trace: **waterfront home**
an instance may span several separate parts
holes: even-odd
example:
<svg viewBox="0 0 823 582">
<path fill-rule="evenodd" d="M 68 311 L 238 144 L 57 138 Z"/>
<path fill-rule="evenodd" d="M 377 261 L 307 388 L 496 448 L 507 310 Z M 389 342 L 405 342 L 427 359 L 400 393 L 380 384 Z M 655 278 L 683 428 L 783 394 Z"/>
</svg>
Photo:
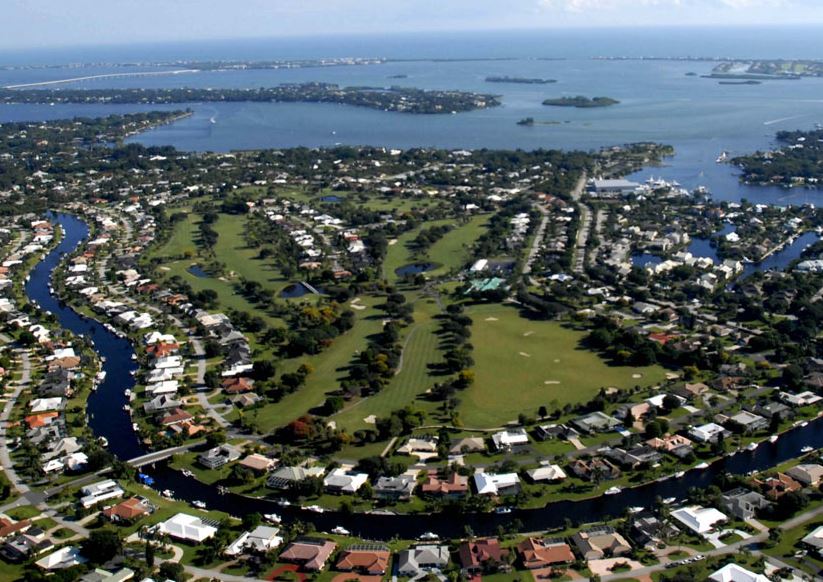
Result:
<svg viewBox="0 0 823 582">
<path fill-rule="evenodd" d="M 80 554 L 80 549 L 74 546 L 66 546 L 36 561 L 35 565 L 41 569 L 46 570 L 55 570 L 66 569 L 86 563 L 87 559 Z"/>
<path fill-rule="evenodd" d="M 102 512 L 103 516 L 115 523 L 131 523 L 153 512 L 155 508 L 147 499 L 143 498 L 133 497 L 111 506 L 105 508 Z"/>
<path fill-rule="evenodd" d="M 283 542 L 283 538 L 279 536 L 279 528 L 261 525 L 250 531 L 244 532 L 224 550 L 225 555 L 232 557 L 249 552 L 264 554 L 280 546 Z"/>
<path fill-rule="evenodd" d="M 85 508 L 89 508 L 102 501 L 122 496 L 125 492 L 116 481 L 109 479 L 82 487 L 80 491 L 83 496 L 80 500 L 81 505 Z"/>
<path fill-rule="evenodd" d="M 386 573 L 391 555 L 388 547 L 384 544 L 356 544 L 344 550 L 339 555 L 335 566 L 337 570 L 348 572 L 357 572 L 365 575 L 376 576 L 381 576 Z"/>
<path fill-rule="evenodd" d="M 442 571 L 448 566 L 450 559 L 449 547 L 445 545 L 428 545 L 421 545 L 399 552 L 397 558 L 397 573 L 401 576 L 411 578 L 415 578 L 429 571 Z"/>
<path fill-rule="evenodd" d="M 606 459 L 595 457 L 590 459 L 575 459 L 569 466 L 570 471 L 579 478 L 588 481 L 592 481 L 596 479 L 609 480 L 618 478 L 622 472 L 612 463 Z"/>
<path fill-rule="evenodd" d="M 324 479 L 324 487 L 328 492 L 338 494 L 351 494 L 357 492 L 368 480 L 368 474 L 354 472 L 341 467 L 333 470 Z"/>
<path fill-rule="evenodd" d="M 531 570 L 536 569 L 541 569 L 563 564 L 569 564 L 576 561 L 569 545 L 563 541 L 558 539 L 541 539 L 530 537 L 525 540 L 516 546 L 516 549 L 524 568 Z"/>
<path fill-rule="evenodd" d="M 223 444 L 206 451 L 198 456 L 197 462 L 208 469 L 215 470 L 223 466 L 240 458 L 242 453 L 237 447 L 229 444 Z"/>
<path fill-rule="evenodd" d="M 581 557 L 586 560 L 592 560 L 624 555 L 631 551 L 631 546 L 620 533 L 610 526 L 597 526 L 581 530 L 573 535 L 571 539 Z"/>
<path fill-rule="evenodd" d="M 798 491 L 802 489 L 802 485 L 797 481 L 786 474 L 778 472 L 776 476 L 770 476 L 763 479 L 755 479 L 754 481 L 761 489 L 768 499 L 774 501 L 779 499 L 787 493 Z"/>
<path fill-rule="evenodd" d="M 178 513 L 167 520 L 156 525 L 155 528 L 156 533 L 168 535 L 178 540 L 196 543 L 200 543 L 214 536 L 217 531 L 217 528 L 204 522 L 198 517 L 183 513 Z"/>
<path fill-rule="evenodd" d="M 738 519 L 745 520 L 755 517 L 757 512 L 770 506 L 771 504 L 764 496 L 759 493 L 742 488 L 737 488 L 722 495 L 719 503 L 720 507 Z"/>
<path fill-rule="evenodd" d="M 693 442 L 685 436 L 675 434 L 673 435 L 666 435 L 660 438 L 656 437 L 646 441 L 646 445 L 674 456 L 680 458 L 687 456 L 693 452 Z"/>
<path fill-rule="evenodd" d="M 314 538 L 305 537 L 301 537 L 288 545 L 278 558 L 283 561 L 300 564 L 304 570 L 311 571 L 318 571 L 323 569 L 326 563 L 336 548 L 336 544 L 332 541 Z"/>
<path fill-rule="evenodd" d="M 823 397 L 819 396 L 813 392 L 809 391 L 806 391 L 796 394 L 785 392 L 780 392 L 779 397 L 785 402 L 794 407 L 801 407 L 813 405 L 823 400 Z"/>
<path fill-rule="evenodd" d="M 643 513 L 635 516 L 631 523 L 631 527 L 629 535 L 631 539 L 636 545 L 653 550 L 657 548 L 658 544 L 663 543 L 678 534 L 680 530 L 667 521 L 663 521 L 656 516 L 650 513 Z"/>
<path fill-rule="evenodd" d="M 257 473 L 266 473 L 275 467 L 277 463 L 276 460 L 257 453 L 255 453 L 247 456 L 236 463 Z"/>
<path fill-rule="evenodd" d="M 691 428 L 688 433 L 689 437 L 696 441 L 703 443 L 714 443 L 722 436 L 723 438 L 731 436 L 730 431 L 715 423 L 708 423 L 700 426 Z"/>
<path fill-rule="evenodd" d="M 447 478 L 442 479 L 438 476 L 436 471 L 430 471 L 425 482 L 421 486 L 420 490 L 422 494 L 434 495 L 448 497 L 459 497 L 467 494 L 469 490 L 468 477 L 460 475 L 455 471 L 450 474 Z"/>
<path fill-rule="evenodd" d="M 823 556 L 823 525 L 816 528 L 800 540 L 803 544 L 807 546 L 818 555 Z"/>
<path fill-rule="evenodd" d="M 463 572 L 467 574 L 477 574 L 489 568 L 498 567 L 505 564 L 509 551 L 502 548 L 499 542 L 496 538 L 485 538 L 483 539 L 465 541 L 461 543 L 458 549 L 458 556 Z"/>
<path fill-rule="evenodd" d="M 374 494 L 375 498 L 385 501 L 406 501 L 410 499 L 416 486 L 416 482 L 415 478 L 409 475 L 401 475 L 396 477 L 381 476 L 378 480 L 374 487 Z"/>
<path fill-rule="evenodd" d="M 771 579 L 764 575 L 755 573 L 734 563 L 730 563 L 709 575 L 708 580 L 712 582 L 769 582 Z"/>
<path fill-rule="evenodd" d="M 635 469 L 642 465 L 650 466 L 662 460 L 662 455 L 657 450 L 650 446 L 646 445 L 642 445 L 633 448 L 628 451 L 620 448 L 607 447 L 598 451 L 601 455 L 607 458 L 623 468 Z"/>
<path fill-rule="evenodd" d="M 313 467 L 307 468 L 296 466 L 285 466 L 277 469 L 271 473 L 267 480 L 267 486 L 276 489 L 288 489 L 297 483 L 311 477 L 317 478 L 322 477 L 325 473 L 325 469 L 321 467 Z"/>
<path fill-rule="evenodd" d="M 527 475 L 532 482 L 556 482 L 561 481 L 567 478 L 566 474 L 560 466 L 555 464 L 548 465 L 543 465 L 537 468 L 526 471 Z"/>
<path fill-rule="evenodd" d="M 817 487 L 823 480 L 823 466 L 815 463 L 804 463 L 791 468 L 784 473 L 794 479 L 806 487 Z"/>
<path fill-rule="evenodd" d="M 718 525 L 728 521 L 728 517 L 723 513 L 712 507 L 706 508 L 699 506 L 687 506 L 671 512 L 671 517 L 675 519 L 694 533 L 702 536 L 710 532 Z"/>
<path fill-rule="evenodd" d="M 510 451 L 514 448 L 528 444 L 529 439 L 525 429 L 521 428 L 516 428 L 514 429 L 508 429 L 494 434 L 491 439 L 496 451 Z"/>
<path fill-rule="evenodd" d="M 497 474 L 482 472 L 478 472 L 473 476 L 476 493 L 479 495 L 490 495 L 494 496 L 503 495 L 513 495 L 518 493 L 520 489 L 520 480 L 517 473 L 507 473 Z"/>
<path fill-rule="evenodd" d="M 752 434 L 758 431 L 767 429 L 769 425 L 769 421 L 763 417 L 745 410 L 743 410 L 734 415 L 729 418 L 729 422 L 732 427 L 745 434 Z"/>
</svg>

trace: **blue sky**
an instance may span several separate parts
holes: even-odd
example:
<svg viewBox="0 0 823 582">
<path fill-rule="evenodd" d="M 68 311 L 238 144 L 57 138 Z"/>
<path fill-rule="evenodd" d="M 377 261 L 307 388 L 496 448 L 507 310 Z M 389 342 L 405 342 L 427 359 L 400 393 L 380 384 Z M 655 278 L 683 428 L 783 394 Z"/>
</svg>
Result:
<svg viewBox="0 0 823 582">
<path fill-rule="evenodd" d="M 21 49 L 72 45 L 121 44 L 162 41 L 324 35 L 333 34 L 454 30 L 579 27 L 606 26 L 705 25 L 739 26 L 768 24 L 823 23 L 823 0 L 2 0 L 3 33 L 0 37 L 0 49 Z"/>
</svg>

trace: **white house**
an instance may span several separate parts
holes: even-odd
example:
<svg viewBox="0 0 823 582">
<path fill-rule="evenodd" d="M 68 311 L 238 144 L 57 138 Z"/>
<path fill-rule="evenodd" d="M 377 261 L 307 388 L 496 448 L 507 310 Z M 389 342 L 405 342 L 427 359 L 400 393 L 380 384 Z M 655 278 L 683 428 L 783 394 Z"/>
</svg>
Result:
<svg viewBox="0 0 823 582">
<path fill-rule="evenodd" d="M 119 497 L 123 495 L 124 491 L 115 480 L 108 479 L 81 488 L 81 492 L 83 496 L 80 501 L 83 507 L 87 508 L 92 506 L 101 501 Z"/>
<path fill-rule="evenodd" d="M 249 532 L 245 532 L 231 544 L 227 548 L 224 553 L 229 556 L 235 556 L 250 551 L 265 553 L 279 546 L 283 543 L 283 538 L 278 535 L 280 529 L 273 527 L 261 525 Z"/>
<path fill-rule="evenodd" d="M 567 475 L 559 465 L 547 465 L 532 469 L 527 471 L 527 474 L 531 480 L 536 482 L 541 481 L 559 481 L 567 478 Z"/>
<path fill-rule="evenodd" d="M 182 513 L 179 513 L 171 518 L 157 525 L 157 531 L 177 539 L 199 543 L 215 535 L 217 528 L 206 524 L 198 517 Z"/>
<path fill-rule="evenodd" d="M 713 442 L 718 438 L 720 434 L 725 434 L 726 430 L 721 426 L 715 423 L 708 423 L 701 426 L 691 428 L 689 432 L 690 437 L 700 442 Z"/>
<path fill-rule="evenodd" d="M 525 429 L 521 428 L 514 429 L 510 429 L 496 433 L 492 437 L 493 444 L 497 450 L 508 450 L 516 446 L 528 444 L 529 440 Z"/>
<path fill-rule="evenodd" d="M 493 474 L 489 473 L 479 472 L 474 475 L 474 480 L 476 489 L 478 495 L 495 495 L 508 493 L 518 487 L 520 481 L 519 476 L 515 473 Z"/>
<path fill-rule="evenodd" d="M 324 479 L 324 487 L 331 492 L 348 493 L 354 493 L 360 489 L 368 480 L 368 474 L 362 473 L 354 473 L 342 468 L 338 468 L 329 473 Z"/>
<path fill-rule="evenodd" d="M 87 561 L 80 553 L 79 548 L 72 546 L 66 546 L 36 561 L 35 564 L 40 568 L 46 570 L 51 570 L 64 569 L 84 563 Z"/>
<path fill-rule="evenodd" d="M 769 578 L 764 575 L 754 573 L 733 563 L 729 563 L 709 576 L 709 580 L 716 582 L 769 582 Z"/>
<path fill-rule="evenodd" d="M 725 514 L 714 508 L 705 508 L 698 506 L 688 506 L 671 512 L 671 517 L 675 518 L 685 526 L 697 534 L 702 535 L 711 531 L 715 524 L 729 520 Z"/>
</svg>

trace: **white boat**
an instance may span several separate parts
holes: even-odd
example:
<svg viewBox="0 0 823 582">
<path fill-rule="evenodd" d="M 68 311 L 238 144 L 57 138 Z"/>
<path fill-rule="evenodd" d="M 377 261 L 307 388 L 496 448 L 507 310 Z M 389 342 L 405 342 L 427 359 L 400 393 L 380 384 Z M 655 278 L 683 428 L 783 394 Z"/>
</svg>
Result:
<svg viewBox="0 0 823 582">
<path fill-rule="evenodd" d="M 426 532 L 422 534 L 421 534 L 418 539 L 422 541 L 431 541 L 438 540 L 439 536 L 436 534 L 432 532 Z"/>
<path fill-rule="evenodd" d="M 709 464 L 705 462 L 702 462 L 700 463 L 693 468 L 697 469 L 705 469 L 709 467 Z"/>
<path fill-rule="evenodd" d="M 346 536 L 350 535 L 350 531 L 340 526 L 337 526 L 331 529 L 331 533 L 338 535 L 342 535 Z"/>
<path fill-rule="evenodd" d="M 808 421 L 802 421 L 799 426 L 801 427 L 805 427 L 809 425 Z"/>
<path fill-rule="evenodd" d="M 134 431 L 138 431 L 139 429 L 139 425 L 136 423 L 132 423 L 132 428 Z"/>
<path fill-rule="evenodd" d="M 814 450 L 813 447 L 807 445 L 807 446 L 802 447 L 800 450 L 801 453 L 809 453 L 813 451 Z"/>
<path fill-rule="evenodd" d="M 662 500 L 663 503 L 667 505 L 671 505 L 675 503 L 676 502 L 676 498 L 674 497 L 670 497 Z"/>
<path fill-rule="evenodd" d="M 131 356 L 131 360 L 137 360 L 137 355 L 134 353 L 132 353 Z"/>
<path fill-rule="evenodd" d="M 498 514 L 508 514 L 512 512 L 512 509 L 509 507 L 499 507 L 495 509 L 495 513 Z"/>
<path fill-rule="evenodd" d="M 96 378 L 99 382 L 103 382 L 105 380 L 107 373 L 105 370 L 102 370 L 97 373 Z"/>
<path fill-rule="evenodd" d="M 126 403 L 123 407 L 123 411 L 124 410 L 128 412 L 131 412 L 131 407 L 127 404 Z"/>
<path fill-rule="evenodd" d="M 102 436 L 98 438 L 99 445 L 100 444 L 103 448 L 108 447 L 108 440 L 103 436 Z"/>
<path fill-rule="evenodd" d="M 196 500 L 192 502 L 193 506 L 199 509 L 204 510 L 206 509 L 206 505 L 204 501 Z"/>
<path fill-rule="evenodd" d="M 166 498 L 171 499 L 172 499 L 174 495 L 173 491 L 169 489 L 167 489 L 163 491 L 162 490 L 161 495 Z"/>
<path fill-rule="evenodd" d="M 635 514 L 640 512 L 644 510 L 644 507 L 638 506 L 634 506 L 632 507 L 628 507 L 627 510 L 630 514 Z"/>
<path fill-rule="evenodd" d="M 614 495 L 618 494 L 623 490 L 619 487 L 615 486 L 608 489 L 603 493 L 606 495 Z"/>
<path fill-rule="evenodd" d="M 287 507 L 291 505 L 291 504 L 292 503 L 285 499 L 280 499 L 276 501 L 277 505 L 281 506 L 282 507 Z"/>
<path fill-rule="evenodd" d="M 186 477 L 190 477 L 189 478 L 193 477 L 193 472 L 188 469 L 184 469 L 180 472 Z"/>
<path fill-rule="evenodd" d="M 746 450 L 749 451 L 753 451 L 757 449 L 758 445 L 758 444 L 753 442 L 746 446 Z"/>
<path fill-rule="evenodd" d="M 317 505 L 312 505 L 304 507 L 305 510 L 310 511 L 316 513 L 324 513 L 325 509 Z"/>
<path fill-rule="evenodd" d="M 726 151 L 721 152 L 721 153 L 716 160 L 717 163 L 722 163 L 726 162 L 729 158 L 729 153 Z"/>
<path fill-rule="evenodd" d="M 278 524 L 282 522 L 281 517 L 277 514 L 272 513 L 270 514 L 264 514 L 264 516 L 263 516 L 265 520 L 271 522 L 269 523 Z"/>
<path fill-rule="evenodd" d="M 779 439 L 779 435 L 771 435 L 768 440 L 769 440 L 770 443 L 775 443 Z"/>
<path fill-rule="evenodd" d="M 684 476 L 685 475 L 685 471 L 681 471 L 683 470 L 676 472 L 674 475 L 675 478 L 680 478 Z"/>
</svg>

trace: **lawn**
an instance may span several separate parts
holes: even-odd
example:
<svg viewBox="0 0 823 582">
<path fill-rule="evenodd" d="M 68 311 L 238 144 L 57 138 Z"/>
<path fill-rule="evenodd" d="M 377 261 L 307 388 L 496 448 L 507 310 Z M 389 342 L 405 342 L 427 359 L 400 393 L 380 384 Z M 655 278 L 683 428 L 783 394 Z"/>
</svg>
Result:
<svg viewBox="0 0 823 582">
<path fill-rule="evenodd" d="M 402 368 L 389 385 L 379 393 L 353 404 L 333 417 L 339 428 L 346 428 L 349 432 L 370 426 L 363 420 L 372 415 L 385 418 L 391 412 L 414 402 L 417 397 L 431 387 L 436 379 L 430 375 L 429 364 L 439 362 L 442 358 L 438 348 L 438 338 L 435 333 L 439 325 L 431 316 L 438 310 L 432 299 L 421 299 L 415 304 L 414 323 L 405 335 Z"/>
<path fill-rule="evenodd" d="M 431 246 L 427 254 L 429 260 L 442 266 L 430 273 L 433 277 L 448 273 L 451 269 L 461 269 L 471 257 L 470 252 L 472 246 L 475 242 L 485 231 L 490 215 L 486 214 L 473 217 L 466 223 L 458 226 L 448 233 L 441 239 Z"/>
<path fill-rule="evenodd" d="M 428 260 L 425 256 L 416 256 L 414 252 L 408 247 L 408 243 L 416 238 L 422 229 L 447 224 L 456 224 L 453 220 L 443 219 L 445 220 L 436 220 L 427 222 L 419 227 L 404 233 L 397 238 L 395 242 L 389 245 L 383 263 L 383 277 L 390 282 L 396 282 L 398 278 L 395 270 L 407 264 L 415 262 L 424 262 Z"/>
<path fill-rule="evenodd" d="M 460 415 L 466 427 L 496 427 L 516 419 L 520 413 L 535 415 L 539 407 L 556 401 L 559 406 L 589 401 L 603 387 L 627 388 L 636 385 L 646 386 L 664 380 L 664 370 L 657 366 L 641 368 L 610 366 L 595 353 L 581 348 L 579 344 L 584 334 L 564 327 L 558 322 L 532 321 L 522 318 L 514 307 L 501 305 L 481 305 L 466 310 L 473 320 L 472 335 L 476 377 L 474 385 L 461 394 Z"/>
</svg>

